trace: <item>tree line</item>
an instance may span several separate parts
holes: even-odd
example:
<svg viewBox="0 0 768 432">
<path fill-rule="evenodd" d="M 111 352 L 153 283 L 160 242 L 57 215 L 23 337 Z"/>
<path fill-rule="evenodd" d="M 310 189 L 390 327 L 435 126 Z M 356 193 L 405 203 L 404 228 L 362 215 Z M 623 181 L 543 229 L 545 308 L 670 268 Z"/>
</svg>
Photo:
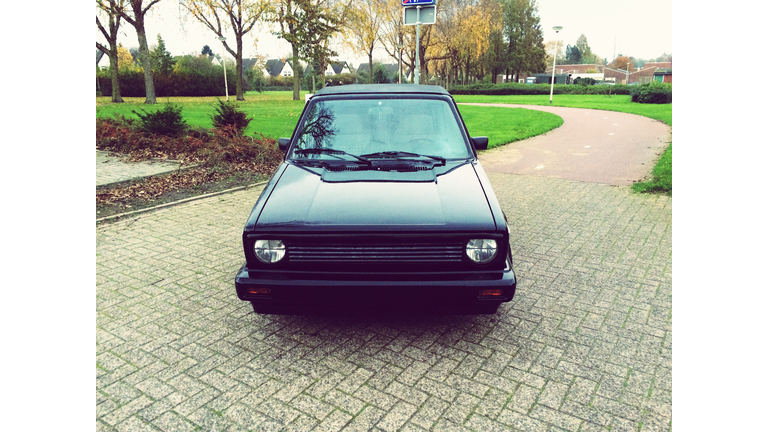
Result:
<svg viewBox="0 0 768 432">
<path fill-rule="evenodd" d="M 312 65 L 313 73 L 320 74 L 338 53 L 332 47 L 346 46 L 358 54 L 368 55 L 369 71 L 374 71 L 373 54 L 378 47 L 396 61 L 402 60 L 404 69 L 413 71 L 418 63 L 423 83 L 432 78 L 446 87 L 501 75 L 516 81 L 522 73 L 543 72 L 547 65 L 547 57 L 536 0 L 441 0 L 437 8 L 437 16 L 435 25 L 422 25 L 418 42 L 415 27 L 402 24 L 402 0 L 180 0 L 180 5 L 190 16 L 220 38 L 226 32 L 234 33 L 236 38 L 223 41 L 224 48 L 236 61 L 235 71 L 242 71 L 243 39 L 259 22 L 269 25 L 273 33 L 290 44 L 292 64 L 304 61 Z M 138 57 L 145 76 L 146 103 L 156 103 L 153 81 L 153 62 L 162 61 L 162 57 L 152 56 L 148 46 L 144 22 L 146 14 L 161 0 L 97 0 L 97 26 L 108 43 L 104 45 L 97 42 L 97 48 L 109 56 L 112 76 L 112 101 L 121 102 L 118 72 L 120 61 L 117 37 L 120 26 L 124 21 L 135 28 L 139 44 Z M 294 67 L 293 98 L 298 101 L 303 71 L 301 67 Z M 237 100 L 244 100 L 242 76 L 237 72 L 236 87 Z"/>
</svg>

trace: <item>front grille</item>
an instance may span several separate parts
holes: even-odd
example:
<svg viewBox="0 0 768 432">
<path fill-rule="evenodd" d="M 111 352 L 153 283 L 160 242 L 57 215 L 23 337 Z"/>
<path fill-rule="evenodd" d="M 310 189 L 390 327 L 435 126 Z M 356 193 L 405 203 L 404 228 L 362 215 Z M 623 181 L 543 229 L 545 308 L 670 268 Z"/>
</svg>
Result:
<svg viewBox="0 0 768 432">
<path fill-rule="evenodd" d="M 498 259 L 486 265 L 479 266 L 469 261 L 465 253 L 466 242 L 471 238 L 495 238 L 501 243 L 502 238 L 498 235 L 485 233 L 419 234 L 314 233 L 310 234 L 282 233 L 259 234 L 249 233 L 246 245 L 246 253 L 254 269 L 278 272 L 295 272 L 302 275 L 311 274 L 316 277 L 322 274 L 354 273 L 358 274 L 369 273 L 385 274 L 390 273 L 440 273 L 445 275 L 466 272 L 484 271 L 503 268 L 506 250 L 500 250 Z M 253 255 L 253 241 L 257 238 L 282 239 L 286 248 L 286 257 L 275 265 L 263 265 Z"/>
<path fill-rule="evenodd" d="M 352 263 L 456 263 L 462 261 L 463 251 L 463 243 L 449 244 L 434 244 L 370 245 L 288 245 L 288 259 L 292 262 L 318 262 L 337 263 L 341 262 Z"/>
</svg>

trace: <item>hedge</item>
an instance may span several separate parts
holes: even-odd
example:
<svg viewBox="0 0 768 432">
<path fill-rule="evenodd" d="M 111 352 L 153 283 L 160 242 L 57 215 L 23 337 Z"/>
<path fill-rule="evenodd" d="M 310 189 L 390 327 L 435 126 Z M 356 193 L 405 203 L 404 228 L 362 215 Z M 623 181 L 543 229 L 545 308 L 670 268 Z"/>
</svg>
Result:
<svg viewBox="0 0 768 432">
<path fill-rule="evenodd" d="M 211 71 L 202 72 L 186 71 L 175 71 L 170 74 L 152 74 L 156 97 L 181 96 L 220 96 L 225 86 L 223 73 L 220 68 L 217 74 Z M 121 71 L 119 75 L 121 97 L 146 97 L 143 71 Z M 111 72 L 107 70 L 97 72 L 97 77 L 102 94 L 108 96 L 112 94 Z M 227 84 L 229 95 L 236 95 L 236 73 L 232 70 L 227 70 Z"/>
<path fill-rule="evenodd" d="M 452 95 L 550 95 L 550 84 L 529 84 L 515 83 L 489 84 L 479 83 L 465 86 L 457 86 L 449 91 Z M 622 85 L 600 85 L 588 86 L 576 85 L 554 84 L 554 94 L 573 94 L 594 95 L 609 94 L 630 95 L 634 86 Z"/>
<path fill-rule="evenodd" d="M 667 83 L 654 82 L 633 87 L 631 95 L 631 102 L 657 104 L 665 104 L 672 103 L 672 85 Z"/>
</svg>

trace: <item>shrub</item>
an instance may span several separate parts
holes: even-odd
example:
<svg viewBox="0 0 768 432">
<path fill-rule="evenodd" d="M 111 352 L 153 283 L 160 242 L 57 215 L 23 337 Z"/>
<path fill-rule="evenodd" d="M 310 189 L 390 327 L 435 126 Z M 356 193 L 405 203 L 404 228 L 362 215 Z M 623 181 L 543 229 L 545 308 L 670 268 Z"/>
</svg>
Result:
<svg viewBox="0 0 768 432">
<path fill-rule="evenodd" d="M 154 112 L 148 113 L 142 109 L 143 115 L 134 110 L 131 111 L 138 116 L 140 120 L 139 128 L 148 133 L 169 136 L 176 136 L 187 130 L 188 126 L 181 114 L 182 108 L 179 104 L 167 103 L 162 108 Z"/>
<path fill-rule="evenodd" d="M 217 129 L 222 129 L 229 126 L 233 127 L 232 131 L 241 136 L 243 131 L 248 126 L 251 120 L 248 118 L 246 113 L 238 110 L 238 105 L 232 102 L 217 99 L 218 104 L 214 106 L 216 114 L 212 115 L 213 126 Z"/>
<path fill-rule="evenodd" d="M 116 116 L 112 118 L 96 118 L 96 144 L 98 149 L 130 154 L 133 159 L 140 160 L 155 157 L 164 157 L 192 163 L 201 163 L 206 166 L 239 165 L 276 167 L 285 155 L 278 149 L 275 140 L 262 135 L 260 139 L 238 135 L 234 126 L 228 125 L 218 129 L 208 130 L 200 128 L 191 128 L 186 134 L 176 137 L 151 135 L 127 119 Z"/>
<path fill-rule="evenodd" d="M 653 81 L 652 82 L 634 87 L 631 92 L 632 102 L 656 104 L 663 104 L 672 103 L 672 85 Z"/>
<path fill-rule="evenodd" d="M 581 78 L 577 78 L 572 82 L 576 85 L 588 86 L 595 85 L 597 81 L 594 79 L 590 77 L 579 77 Z"/>
</svg>

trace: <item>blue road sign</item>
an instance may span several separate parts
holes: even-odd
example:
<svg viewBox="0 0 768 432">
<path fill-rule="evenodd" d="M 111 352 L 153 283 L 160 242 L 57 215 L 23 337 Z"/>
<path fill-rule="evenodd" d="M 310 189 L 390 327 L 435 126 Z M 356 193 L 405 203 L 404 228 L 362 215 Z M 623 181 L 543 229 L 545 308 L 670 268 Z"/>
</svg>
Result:
<svg viewBox="0 0 768 432">
<path fill-rule="evenodd" d="M 402 0 L 402 6 L 411 6 L 428 5 L 432 5 L 436 3 L 436 0 Z"/>
</svg>

